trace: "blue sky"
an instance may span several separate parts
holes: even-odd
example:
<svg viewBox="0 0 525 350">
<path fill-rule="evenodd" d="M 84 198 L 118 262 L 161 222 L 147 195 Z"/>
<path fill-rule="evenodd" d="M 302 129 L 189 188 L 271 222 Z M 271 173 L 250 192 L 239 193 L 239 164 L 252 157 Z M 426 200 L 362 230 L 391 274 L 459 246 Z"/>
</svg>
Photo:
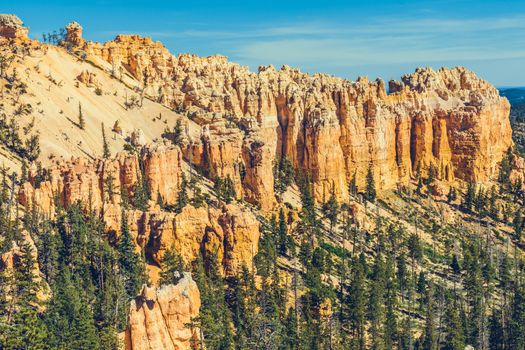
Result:
<svg viewBox="0 0 525 350">
<path fill-rule="evenodd" d="M 97 41 L 111 40 L 117 33 L 135 33 L 149 36 L 164 43 L 172 53 L 224 54 L 231 60 L 255 68 L 260 65 L 272 64 L 279 68 L 283 63 L 298 67 L 307 72 L 324 72 L 354 80 L 362 74 L 371 78 L 396 79 L 420 66 L 434 67 L 464 65 L 498 86 L 525 86 L 525 0 L 497 0 L 383 1 L 379 0 L 343 1 L 218 1 L 198 0 L 147 1 L 125 0 L 110 1 L 100 0 L 82 1 L 0 0 L 0 13 L 16 13 L 30 28 L 30 36 L 40 39 L 42 34 L 61 27 L 73 20 L 83 24 L 85 38 Z"/>
</svg>

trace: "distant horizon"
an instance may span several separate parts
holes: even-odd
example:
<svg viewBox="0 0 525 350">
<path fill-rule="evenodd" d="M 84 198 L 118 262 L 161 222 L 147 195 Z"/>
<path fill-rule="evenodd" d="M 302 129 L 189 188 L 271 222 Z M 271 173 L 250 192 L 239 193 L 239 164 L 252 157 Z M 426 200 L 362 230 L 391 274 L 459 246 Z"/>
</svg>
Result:
<svg viewBox="0 0 525 350">
<path fill-rule="evenodd" d="M 402 75 L 412 73 L 418 67 L 429 67 L 433 68 L 463 66 L 499 88 L 512 88 L 525 87 L 525 1 L 511 0 L 502 3 L 492 0 L 482 2 L 470 0 L 402 0 L 394 4 L 384 0 L 372 4 L 354 1 L 334 1 L 329 4 L 306 3 L 293 0 L 285 3 L 269 0 L 263 4 L 232 1 L 218 3 L 203 1 L 196 4 L 155 1 L 146 6 L 139 0 L 117 1 L 100 0 L 71 2 L 52 0 L 45 3 L 34 0 L 22 0 L 0 7 L 0 12 L 16 14 L 30 29 L 30 37 L 41 41 L 42 33 L 51 32 L 75 20 L 83 26 L 85 39 L 102 42 L 111 40 L 118 34 L 138 34 L 162 42 L 174 55 L 185 52 L 204 56 L 219 54 L 227 56 L 230 61 L 249 66 L 253 72 L 261 65 L 290 65 L 308 73 L 324 73 L 355 81 L 360 76 L 367 76 L 371 79 L 399 80 Z"/>
</svg>

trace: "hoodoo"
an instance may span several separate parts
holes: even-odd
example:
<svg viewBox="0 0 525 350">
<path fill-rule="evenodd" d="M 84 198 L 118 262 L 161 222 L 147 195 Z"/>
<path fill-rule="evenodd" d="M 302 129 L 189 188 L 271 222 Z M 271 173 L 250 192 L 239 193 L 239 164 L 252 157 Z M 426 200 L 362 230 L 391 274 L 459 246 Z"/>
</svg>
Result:
<svg viewBox="0 0 525 350">
<path fill-rule="evenodd" d="M 28 28 L 24 27 L 22 22 L 16 15 L 10 14 L 0 14 L 0 37 L 4 37 L 10 39 L 28 40 Z"/>
</svg>

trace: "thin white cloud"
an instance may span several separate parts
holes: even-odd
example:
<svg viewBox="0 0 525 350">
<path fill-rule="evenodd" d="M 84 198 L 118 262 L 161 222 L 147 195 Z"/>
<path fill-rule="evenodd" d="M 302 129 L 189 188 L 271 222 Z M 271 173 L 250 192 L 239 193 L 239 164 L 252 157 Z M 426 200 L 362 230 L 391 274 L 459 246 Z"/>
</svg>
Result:
<svg viewBox="0 0 525 350">
<path fill-rule="evenodd" d="M 313 67 L 317 65 L 339 68 L 367 64 L 383 65 L 424 62 L 493 60 L 525 58 L 525 15 L 512 17 L 482 18 L 465 20 L 441 19 L 430 18 L 417 20 L 401 19 L 378 19 L 366 25 L 323 24 L 319 23 L 272 28 L 265 31 L 267 35 L 255 40 L 246 40 L 233 42 L 235 48 L 231 51 L 231 55 L 242 63 L 254 66 L 263 63 L 280 64 L 284 62 L 298 66 Z"/>
<path fill-rule="evenodd" d="M 508 30 L 525 30 L 525 15 L 517 15 L 509 17 L 479 18 L 456 20 L 458 19 L 429 18 L 415 19 L 410 17 L 404 18 L 379 18 L 371 19 L 364 25 L 356 23 L 327 23 L 322 21 L 302 23 L 292 23 L 281 25 L 271 25 L 264 27 L 240 27 L 229 30 L 203 29 L 180 29 L 174 28 L 164 31 L 156 31 L 141 33 L 144 35 L 167 38 L 206 38 L 219 40 L 281 37 L 300 36 L 324 36 L 367 35 L 373 36 L 388 33 L 392 35 L 399 35 L 415 33 L 439 34 L 454 33 L 458 34 L 486 32 Z M 120 33 L 130 33 L 129 30 L 105 32 L 102 34 L 114 35 Z"/>
<path fill-rule="evenodd" d="M 193 25 L 185 24 L 184 28 L 141 33 L 162 41 L 200 46 L 228 55 L 232 60 L 254 68 L 262 64 L 280 65 L 285 63 L 309 71 L 326 71 L 346 76 L 353 67 L 373 66 L 378 67 L 399 66 L 408 64 L 417 65 L 440 65 L 445 63 L 462 64 L 466 62 L 517 60 L 525 61 L 525 15 L 461 19 L 431 17 L 428 13 L 426 17 L 418 18 L 411 17 L 377 18 L 362 19 L 359 23 L 350 20 L 344 23 L 339 22 L 307 21 L 262 25 L 258 23 L 233 28 L 226 26 L 219 29 L 200 24 Z"/>
</svg>

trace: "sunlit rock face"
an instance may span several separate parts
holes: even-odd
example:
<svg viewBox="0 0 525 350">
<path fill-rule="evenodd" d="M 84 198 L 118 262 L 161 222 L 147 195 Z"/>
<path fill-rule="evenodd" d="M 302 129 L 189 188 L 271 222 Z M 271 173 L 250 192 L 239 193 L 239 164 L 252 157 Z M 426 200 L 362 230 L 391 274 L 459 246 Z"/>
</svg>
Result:
<svg viewBox="0 0 525 350">
<path fill-rule="evenodd" d="M 183 155 L 195 164 L 202 164 L 204 155 L 211 175 L 230 175 L 245 199 L 269 211 L 274 205 L 272 164 L 281 157 L 289 158 L 296 168 L 311 173 L 316 200 L 324 200 L 333 190 L 339 198 L 346 198 L 348 182 L 355 176 L 359 187 L 363 188 L 367 171 L 371 167 L 379 189 L 387 189 L 409 181 L 419 166 L 424 174 L 432 163 L 438 170 L 440 179 L 449 181 L 455 178 L 481 182 L 491 179 L 504 152 L 512 144 L 508 103 L 494 87 L 464 68 L 442 69 L 418 68 L 414 73 L 403 76 L 401 81 L 389 81 L 389 95 L 382 81 L 360 78 L 354 82 L 322 74 L 309 75 L 287 66 L 277 70 L 271 66 L 262 67 L 255 73 L 242 66 L 229 62 L 225 56 L 200 57 L 186 54 L 173 57 L 161 43 L 137 36 L 118 36 L 115 40 L 102 44 L 89 42 L 85 51 L 109 62 L 120 71 L 124 70 L 142 82 L 145 78 L 148 93 L 170 107 L 204 111 L 217 114 L 212 118 L 199 117 L 192 119 L 203 127 L 203 138 L 193 141 Z M 233 118 L 242 126 L 241 130 L 225 127 L 224 119 Z M 245 171 L 242 180 L 239 171 L 241 162 Z"/>
<path fill-rule="evenodd" d="M 184 273 L 176 285 L 167 285 L 157 288 L 144 286 L 140 294 L 131 303 L 129 317 L 129 325 L 126 332 L 125 343 L 126 349 L 135 350 L 181 350 L 192 349 L 192 343 L 196 343 L 199 338 L 198 329 L 189 326 L 194 318 L 198 316 L 201 302 L 199 291 L 196 284 L 188 273 Z"/>
</svg>

